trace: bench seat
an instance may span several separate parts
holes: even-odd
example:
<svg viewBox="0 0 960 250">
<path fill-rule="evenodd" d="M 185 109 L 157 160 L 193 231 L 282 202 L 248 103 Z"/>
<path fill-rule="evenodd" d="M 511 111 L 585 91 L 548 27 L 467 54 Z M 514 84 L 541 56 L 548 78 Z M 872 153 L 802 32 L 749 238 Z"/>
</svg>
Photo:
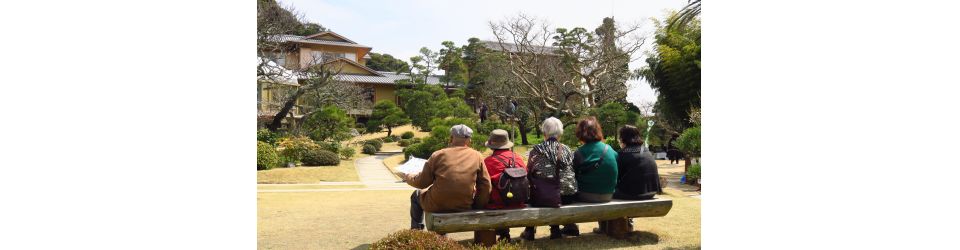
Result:
<svg viewBox="0 0 960 250">
<path fill-rule="evenodd" d="M 672 207 L 672 200 L 660 198 L 639 201 L 627 200 L 616 200 L 606 203 L 576 203 L 556 208 L 529 207 L 521 209 L 489 210 L 474 210 L 465 212 L 449 213 L 425 213 L 425 226 L 427 230 L 443 233 L 490 230 L 500 228 L 553 225 L 611 220 L 628 217 L 656 217 L 665 216 Z"/>
</svg>

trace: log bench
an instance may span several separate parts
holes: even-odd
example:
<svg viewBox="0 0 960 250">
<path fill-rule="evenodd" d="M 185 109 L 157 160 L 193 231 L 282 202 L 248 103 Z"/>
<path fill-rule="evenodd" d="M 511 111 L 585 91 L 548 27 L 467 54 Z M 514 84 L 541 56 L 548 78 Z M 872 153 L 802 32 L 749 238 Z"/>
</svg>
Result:
<svg viewBox="0 0 960 250">
<path fill-rule="evenodd" d="M 474 242 L 489 246 L 495 244 L 495 234 L 494 229 L 533 226 L 556 225 L 587 222 L 608 221 L 608 229 L 605 233 L 613 238 L 623 239 L 629 231 L 626 218 L 645 217 L 658 217 L 665 216 L 672 207 L 672 200 L 668 199 L 658 198 L 657 199 L 637 201 L 625 200 L 616 200 L 606 203 L 576 203 L 556 208 L 529 207 L 521 209 L 489 210 L 474 210 L 465 212 L 449 213 L 425 213 L 425 226 L 427 230 L 439 233 L 461 232 L 474 231 Z"/>
</svg>

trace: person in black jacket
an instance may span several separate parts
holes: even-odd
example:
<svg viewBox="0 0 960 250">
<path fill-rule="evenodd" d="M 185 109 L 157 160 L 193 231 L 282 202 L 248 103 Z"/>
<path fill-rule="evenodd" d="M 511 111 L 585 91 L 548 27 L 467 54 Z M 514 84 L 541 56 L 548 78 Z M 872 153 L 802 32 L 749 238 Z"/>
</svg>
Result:
<svg viewBox="0 0 960 250">
<path fill-rule="evenodd" d="M 618 171 L 618 179 L 616 188 L 613 198 L 617 199 L 636 200 L 642 200 L 651 199 L 657 194 L 662 192 L 657 166 L 654 157 L 644 145 L 640 130 L 634 126 L 627 125 L 619 129 L 619 137 L 622 149 L 618 153 L 617 161 Z"/>
</svg>

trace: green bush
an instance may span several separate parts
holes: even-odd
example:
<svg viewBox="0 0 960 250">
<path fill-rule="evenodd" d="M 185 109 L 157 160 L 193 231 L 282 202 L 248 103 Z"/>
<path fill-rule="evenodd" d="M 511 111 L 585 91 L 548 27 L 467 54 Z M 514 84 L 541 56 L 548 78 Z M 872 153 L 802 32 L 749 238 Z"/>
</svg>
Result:
<svg viewBox="0 0 960 250">
<path fill-rule="evenodd" d="M 578 147 L 580 143 L 578 138 L 576 137 L 575 133 L 575 129 L 576 125 L 575 124 L 571 124 L 571 125 L 565 127 L 564 130 L 563 134 L 561 135 L 560 142 L 568 146 L 569 147 L 574 148 Z"/>
<path fill-rule="evenodd" d="M 372 244 L 369 249 L 374 250 L 382 250 L 426 249 L 462 250 L 467 249 L 455 241 L 446 237 L 442 237 L 435 233 L 429 231 L 419 230 L 411 230 L 407 229 L 392 233 L 386 237 Z"/>
<path fill-rule="evenodd" d="M 309 138 L 300 136 L 302 137 L 298 137 L 286 138 L 282 140 L 278 143 L 281 148 L 280 155 L 288 158 L 294 161 L 302 162 L 304 155 L 308 152 L 322 149 L 322 147 Z"/>
<path fill-rule="evenodd" d="M 390 143 L 398 141 L 400 139 L 399 137 L 395 135 L 390 135 L 392 136 L 387 136 L 382 139 L 383 142 Z"/>
<path fill-rule="evenodd" d="M 410 139 L 414 137 L 415 136 L 414 132 L 410 131 L 405 131 L 407 132 L 402 133 L 401 138 L 404 139 Z"/>
<path fill-rule="evenodd" d="M 689 155 L 693 157 L 699 157 L 700 153 L 700 126 L 697 127 L 689 128 L 683 131 L 679 138 L 676 140 L 675 144 L 678 149 Z"/>
<path fill-rule="evenodd" d="M 326 150 L 332 152 L 339 152 L 342 147 L 340 143 L 336 142 L 319 142 L 321 143 L 317 143 L 320 147 L 321 149 Z"/>
<path fill-rule="evenodd" d="M 617 138 L 613 137 L 608 137 L 607 139 L 606 137 L 605 143 L 609 145 L 613 150 L 618 151 L 621 149 L 620 144 Z"/>
<path fill-rule="evenodd" d="M 268 170 L 272 168 L 281 164 L 280 157 L 278 153 L 274 147 L 268 143 L 261 141 L 257 141 L 257 170 Z"/>
<path fill-rule="evenodd" d="M 313 113 L 306 117 L 303 123 L 302 130 L 313 139 L 317 141 L 324 141 L 328 140 L 337 141 L 342 141 L 352 137 L 351 130 L 355 123 L 355 119 L 347 115 L 345 111 L 340 109 L 335 106 L 324 106 L 317 112 Z"/>
<path fill-rule="evenodd" d="M 340 161 L 338 154 L 333 152 L 321 149 L 309 151 L 304 154 L 301 160 L 305 166 L 334 166 L 339 165 Z"/>
<path fill-rule="evenodd" d="M 355 155 L 356 151 L 354 148 L 350 147 L 344 147 L 339 150 L 339 153 L 342 158 L 346 160 L 351 158 Z"/>
<path fill-rule="evenodd" d="M 365 154 L 370 154 L 370 155 L 374 154 L 379 150 L 374 146 L 376 145 L 368 144 L 364 144 L 362 148 L 362 152 Z"/>
<path fill-rule="evenodd" d="M 276 145 L 277 141 L 282 137 L 282 133 L 277 132 L 273 132 L 267 129 L 261 129 L 257 131 L 257 140 L 260 141 L 265 142 L 272 145 Z"/>
<path fill-rule="evenodd" d="M 414 143 L 412 139 L 401 139 L 398 144 L 398 145 L 402 147 L 406 147 Z"/>
<path fill-rule="evenodd" d="M 376 149 L 378 152 L 382 147 L 383 143 L 381 140 L 377 139 L 372 139 L 364 142 L 364 145 L 373 145 Z"/>
<path fill-rule="evenodd" d="M 699 179 L 701 175 L 701 164 L 697 163 L 692 165 L 688 168 L 686 173 L 687 179 L 692 179 L 690 180 Z"/>
</svg>

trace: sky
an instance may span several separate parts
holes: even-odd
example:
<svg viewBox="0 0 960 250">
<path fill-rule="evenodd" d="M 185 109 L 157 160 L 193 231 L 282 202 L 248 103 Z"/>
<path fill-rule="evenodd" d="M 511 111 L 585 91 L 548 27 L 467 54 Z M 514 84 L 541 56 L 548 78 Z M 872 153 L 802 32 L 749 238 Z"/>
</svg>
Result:
<svg viewBox="0 0 960 250">
<path fill-rule="evenodd" d="M 640 24 L 640 34 L 648 37 L 641 51 L 650 51 L 654 26 L 650 18 L 661 18 L 670 10 L 678 10 L 687 4 L 687 0 L 646 0 L 548 1 L 512 0 L 466 1 L 450 0 L 446 1 L 428 0 L 382 1 L 314 0 L 279 0 L 281 5 L 294 7 L 308 21 L 317 23 L 358 43 L 372 47 L 372 52 L 390 54 L 397 58 L 408 61 L 410 57 L 417 55 L 422 46 L 438 52 L 443 41 L 452 41 L 459 46 L 465 44 L 469 38 L 476 37 L 482 40 L 495 40 L 489 26 L 490 21 L 496 22 L 521 13 L 547 20 L 552 28 L 562 27 L 567 28 L 582 27 L 592 31 L 601 24 L 603 17 L 613 16 L 619 25 Z M 644 103 L 654 103 L 657 96 L 644 80 L 630 80 L 628 84 L 628 101 L 642 107 Z M 641 68 L 644 56 L 640 53 L 630 65 L 631 69 Z"/>
</svg>

